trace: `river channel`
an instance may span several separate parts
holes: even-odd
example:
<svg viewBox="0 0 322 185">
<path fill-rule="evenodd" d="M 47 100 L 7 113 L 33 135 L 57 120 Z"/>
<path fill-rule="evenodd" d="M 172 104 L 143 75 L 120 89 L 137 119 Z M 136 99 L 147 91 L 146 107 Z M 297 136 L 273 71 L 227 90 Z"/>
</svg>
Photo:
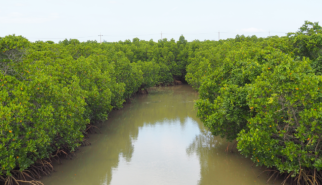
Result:
<svg viewBox="0 0 322 185">
<path fill-rule="evenodd" d="M 109 119 L 99 127 L 97 134 L 91 134 L 89 141 L 92 145 L 83 147 L 76 152 L 77 154 L 72 160 L 62 159 L 62 164 L 54 164 L 55 170 L 51 175 L 43 178 L 42 182 L 47 185 L 170 185 L 266 185 L 267 175 L 258 176 L 264 169 L 255 166 L 252 162 L 239 154 L 225 151 L 229 143 L 224 139 L 212 136 L 205 128 L 202 123 L 196 116 L 197 112 L 194 108 L 194 100 L 198 99 L 198 93 L 186 84 L 179 86 L 150 88 L 148 95 L 137 95 L 130 104 L 125 104 L 123 109 L 114 111 L 109 115 Z"/>
</svg>

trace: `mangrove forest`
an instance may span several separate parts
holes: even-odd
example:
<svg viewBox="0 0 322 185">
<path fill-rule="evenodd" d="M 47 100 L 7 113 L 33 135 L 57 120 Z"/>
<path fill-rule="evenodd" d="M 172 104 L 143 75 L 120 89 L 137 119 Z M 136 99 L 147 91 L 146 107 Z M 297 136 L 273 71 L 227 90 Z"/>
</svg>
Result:
<svg viewBox="0 0 322 185">
<path fill-rule="evenodd" d="M 100 124 L 109 119 L 110 112 L 122 109 L 125 103 L 129 103 L 134 94 L 147 94 L 150 88 L 157 86 L 168 86 L 185 83 L 191 86 L 198 94 L 198 98 L 194 103 L 199 118 L 211 134 L 235 143 L 238 151 L 255 165 L 265 167 L 270 175 L 268 180 L 280 177 L 284 184 L 322 184 L 322 27 L 317 23 L 306 21 L 297 31 L 289 33 L 284 37 L 273 36 L 262 38 L 251 36 L 238 35 L 234 38 L 216 41 L 207 40 L 203 41 L 196 40 L 189 42 L 182 35 L 177 41 L 168 39 L 144 41 L 137 38 L 123 41 L 99 43 L 95 41 L 80 42 L 76 39 L 66 39 L 57 43 L 50 41 L 41 41 L 31 42 L 22 36 L 10 35 L 0 38 L 0 184 L 10 185 L 26 183 L 40 185 L 40 177 L 48 175 L 54 170 L 52 160 L 61 156 L 73 154 L 81 146 L 87 145 L 87 135 Z"/>
</svg>

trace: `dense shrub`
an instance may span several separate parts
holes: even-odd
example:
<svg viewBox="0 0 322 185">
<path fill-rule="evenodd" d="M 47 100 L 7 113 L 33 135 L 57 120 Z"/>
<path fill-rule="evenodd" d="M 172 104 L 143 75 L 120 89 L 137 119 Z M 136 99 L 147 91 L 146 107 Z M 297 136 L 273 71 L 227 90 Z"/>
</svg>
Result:
<svg viewBox="0 0 322 185">
<path fill-rule="evenodd" d="M 276 37 L 262 38 L 238 36 L 233 40 L 223 41 L 201 50 L 203 44 L 201 42 L 194 55 L 190 55 L 186 78 L 187 82 L 199 91 L 199 100 L 195 101 L 198 109 L 198 115 L 205 124 L 214 135 L 219 135 L 228 139 L 238 141 L 237 147 L 242 154 L 252 159 L 256 164 L 274 168 L 283 173 L 292 174 L 292 178 L 297 176 L 298 182 L 313 182 L 319 178 L 314 170 L 322 170 L 321 140 L 322 128 L 321 112 L 322 108 L 321 103 L 322 98 L 321 83 L 322 31 L 320 26 L 316 23 L 306 22 L 298 32 L 289 34 L 285 37 Z M 300 173 L 305 168 L 306 172 Z"/>
<path fill-rule="evenodd" d="M 10 176 L 12 170 L 17 169 L 23 171 L 38 160 L 51 157 L 53 152 L 63 149 L 72 151 L 81 144 L 87 124 L 99 122 L 106 120 L 111 110 L 121 108 L 123 103 L 141 88 L 145 89 L 160 84 L 169 84 L 173 82 L 174 75 L 181 75 L 180 71 L 184 71 L 185 66 L 181 64 L 180 69 L 176 65 L 176 56 L 178 48 L 185 49 L 186 45 L 182 36 L 180 44 L 176 44 L 174 40 L 170 41 L 164 40 L 158 43 L 142 41 L 135 39 L 126 42 L 97 44 L 97 42 L 88 42 L 82 43 L 75 39 L 65 40 L 57 44 L 50 41 L 45 42 L 39 41 L 32 43 L 20 36 L 10 35 L 0 39 L 0 101 L 0 176 Z M 181 60 L 188 56 L 180 54 Z"/>
<path fill-rule="evenodd" d="M 194 88 L 199 91 L 199 98 L 196 102 L 199 117 L 213 134 L 238 141 L 237 147 L 242 154 L 252 159 L 256 164 L 275 168 L 282 173 L 286 172 L 300 178 L 301 169 L 322 170 L 321 142 L 322 126 L 321 90 L 322 56 L 322 28 L 317 23 L 307 22 L 296 32 L 283 37 L 274 36 L 266 38 L 248 37 L 237 35 L 235 39 L 215 41 L 199 41 L 187 42 L 182 35 L 178 41 L 164 39 L 157 42 L 135 39 L 111 43 L 99 44 L 95 41 L 81 42 L 75 39 L 65 40 L 56 44 L 50 41 L 45 42 L 39 41 L 32 43 L 20 36 L 11 35 L 0 39 L 0 95 L 1 100 L 0 111 L 0 175 L 9 176 L 12 169 L 25 170 L 37 160 L 50 157 L 53 152 L 63 148 L 71 151 L 80 145 L 87 124 L 106 120 L 111 110 L 121 108 L 123 103 L 136 92 L 160 84 L 167 85 L 173 83 L 174 79 L 184 79 Z M 304 177 L 314 182 L 315 174 Z"/>
</svg>

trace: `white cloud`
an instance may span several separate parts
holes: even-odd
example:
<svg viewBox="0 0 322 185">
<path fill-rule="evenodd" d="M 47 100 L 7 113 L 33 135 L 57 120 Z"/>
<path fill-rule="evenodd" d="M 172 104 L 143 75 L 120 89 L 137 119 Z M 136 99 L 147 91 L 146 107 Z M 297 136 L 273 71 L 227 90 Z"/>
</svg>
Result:
<svg viewBox="0 0 322 185">
<path fill-rule="evenodd" d="M 21 13 L 17 12 L 13 12 L 9 14 L 4 16 L 0 16 L 0 23 L 44 23 L 49 22 L 55 20 L 56 20 L 60 17 L 56 14 L 52 14 L 45 16 L 41 16 L 37 17 L 33 16 L 27 16 Z"/>
<path fill-rule="evenodd" d="M 166 16 L 173 14 L 178 8 L 179 7 L 175 7 L 171 9 L 164 13 L 165 17 Z"/>
<path fill-rule="evenodd" d="M 117 2 L 113 0 L 108 1 L 109 4 L 117 4 Z"/>
<path fill-rule="evenodd" d="M 242 29 L 239 31 L 248 32 L 252 32 L 250 33 L 259 32 L 265 32 L 265 30 L 252 27 L 250 28 Z"/>
<path fill-rule="evenodd" d="M 24 7 L 28 6 L 28 4 L 20 3 L 15 3 L 14 6 L 19 7 Z"/>
<path fill-rule="evenodd" d="M 173 11 L 177 10 L 177 7 L 173 8 L 170 10 Z"/>
</svg>

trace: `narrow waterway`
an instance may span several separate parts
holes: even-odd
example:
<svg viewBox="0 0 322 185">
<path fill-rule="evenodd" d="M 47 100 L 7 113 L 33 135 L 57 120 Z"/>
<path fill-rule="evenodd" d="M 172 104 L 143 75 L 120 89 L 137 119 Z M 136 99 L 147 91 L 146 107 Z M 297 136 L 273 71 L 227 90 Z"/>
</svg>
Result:
<svg viewBox="0 0 322 185">
<path fill-rule="evenodd" d="M 264 175 L 257 177 L 263 169 L 257 167 L 249 160 L 237 153 L 225 152 L 229 143 L 219 137 L 212 136 L 204 127 L 202 123 L 196 116 L 196 110 L 194 110 L 194 102 L 198 97 L 197 92 L 187 85 L 180 86 L 152 88 L 147 95 L 140 95 L 135 97 L 130 104 L 126 104 L 122 110 L 113 111 L 109 116 L 109 120 L 99 127 L 99 133 L 90 135 L 89 141 L 93 144 L 80 149 L 72 160 L 63 159 L 61 165 L 55 164 L 55 172 L 41 180 L 46 185 L 171 185 L 265 185 L 268 177 Z"/>
</svg>

